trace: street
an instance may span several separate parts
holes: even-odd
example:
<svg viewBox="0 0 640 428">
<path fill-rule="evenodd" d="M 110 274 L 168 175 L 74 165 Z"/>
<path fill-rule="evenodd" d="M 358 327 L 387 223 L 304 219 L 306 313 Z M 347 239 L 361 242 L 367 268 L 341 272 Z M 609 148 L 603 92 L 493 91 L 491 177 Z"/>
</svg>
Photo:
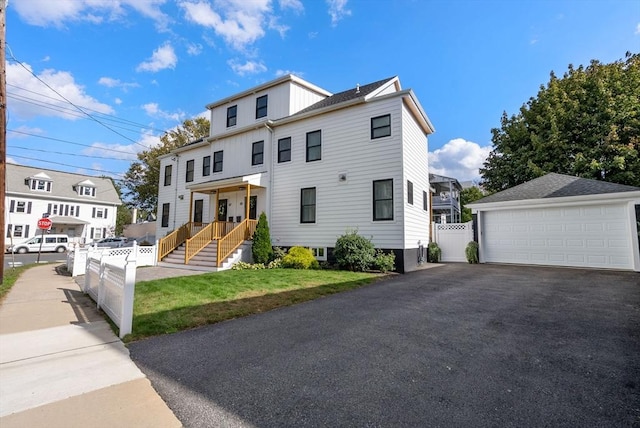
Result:
<svg viewBox="0 0 640 428">
<path fill-rule="evenodd" d="M 35 263 L 38 258 L 38 252 L 34 253 L 20 254 L 4 253 L 4 267 L 5 269 L 13 267 L 17 267 L 33 263 Z M 66 253 L 44 252 L 40 254 L 40 262 L 66 262 Z"/>
</svg>

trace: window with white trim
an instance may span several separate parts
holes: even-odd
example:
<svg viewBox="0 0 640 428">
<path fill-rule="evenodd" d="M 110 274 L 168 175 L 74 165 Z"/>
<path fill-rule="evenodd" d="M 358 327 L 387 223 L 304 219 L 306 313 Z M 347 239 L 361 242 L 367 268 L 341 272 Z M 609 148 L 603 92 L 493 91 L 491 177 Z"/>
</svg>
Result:
<svg viewBox="0 0 640 428">
<path fill-rule="evenodd" d="M 18 213 L 25 213 L 26 211 L 26 202 L 22 201 L 17 201 L 16 206 L 15 212 Z"/>
<path fill-rule="evenodd" d="M 326 248 L 324 247 L 312 247 L 308 248 L 310 249 L 313 255 L 317 260 L 322 261 L 326 261 L 327 259 L 326 252 Z"/>
<path fill-rule="evenodd" d="M 48 192 L 51 192 L 52 184 L 52 182 L 47 180 L 37 179 L 31 179 L 30 187 L 31 189 L 32 190 Z"/>
</svg>

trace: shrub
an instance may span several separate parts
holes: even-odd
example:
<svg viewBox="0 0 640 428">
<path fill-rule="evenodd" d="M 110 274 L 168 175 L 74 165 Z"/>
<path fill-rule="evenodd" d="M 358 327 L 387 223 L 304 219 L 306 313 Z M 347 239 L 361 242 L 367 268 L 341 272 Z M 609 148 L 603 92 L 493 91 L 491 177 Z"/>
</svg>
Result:
<svg viewBox="0 0 640 428">
<path fill-rule="evenodd" d="M 268 263 L 273 257 L 273 251 L 271 243 L 270 233 L 266 215 L 263 211 L 260 215 L 253 237 L 252 249 L 253 259 L 255 263 Z"/>
<path fill-rule="evenodd" d="M 395 270 L 395 255 L 392 251 L 386 254 L 381 250 L 377 248 L 375 259 L 375 265 L 377 269 L 384 273 Z"/>
<path fill-rule="evenodd" d="M 287 251 L 281 247 L 275 246 L 277 247 L 273 247 L 273 259 L 282 259 L 287 253 Z"/>
<path fill-rule="evenodd" d="M 474 264 L 479 262 L 478 250 L 479 248 L 478 243 L 474 241 L 470 241 L 467 245 L 465 249 L 466 258 L 469 263 Z"/>
<path fill-rule="evenodd" d="M 297 247 L 292 247 L 289 251 L 284 257 L 281 264 L 283 268 L 306 269 L 315 269 L 319 268 L 318 262 L 313 255 L 310 249 L 303 247 L 295 246 Z"/>
<path fill-rule="evenodd" d="M 268 269 L 278 269 L 282 267 L 282 260 L 281 258 L 277 258 L 268 263 L 269 264 L 265 267 Z"/>
<path fill-rule="evenodd" d="M 437 243 L 435 242 L 430 242 L 428 246 L 428 261 L 432 263 L 436 263 L 440 261 L 441 255 L 441 250 Z"/>
<path fill-rule="evenodd" d="M 374 264 L 375 258 L 375 249 L 371 240 L 359 235 L 356 231 L 351 231 L 341 236 L 337 239 L 333 253 L 336 259 L 337 263 L 341 268 L 353 271 L 364 271 Z"/>
<path fill-rule="evenodd" d="M 241 261 L 234 264 L 231 269 L 234 270 L 256 270 L 265 269 L 265 265 L 261 263 L 259 264 L 252 264 Z"/>
</svg>

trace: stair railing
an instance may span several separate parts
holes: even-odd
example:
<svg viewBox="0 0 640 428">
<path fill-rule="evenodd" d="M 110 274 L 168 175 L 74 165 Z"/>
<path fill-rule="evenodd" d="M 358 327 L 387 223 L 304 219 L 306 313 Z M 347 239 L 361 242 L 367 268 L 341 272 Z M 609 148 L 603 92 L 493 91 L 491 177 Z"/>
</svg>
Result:
<svg viewBox="0 0 640 428">
<path fill-rule="evenodd" d="M 160 261 L 166 256 L 178 247 L 183 243 L 191 236 L 191 232 L 194 227 L 194 223 L 186 223 L 173 231 L 164 237 L 160 238 L 158 242 L 158 261 Z"/>
<path fill-rule="evenodd" d="M 246 219 L 239 224 L 223 237 L 217 241 L 216 266 L 220 267 L 223 261 L 230 255 L 246 240 L 252 237 L 257 224 L 257 220 L 252 220 Z"/>
<path fill-rule="evenodd" d="M 213 222 L 203 227 L 201 230 L 185 241 L 185 265 L 199 252 L 211 242 L 214 237 L 214 233 L 216 230 L 216 226 L 217 222 Z"/>
</svg>

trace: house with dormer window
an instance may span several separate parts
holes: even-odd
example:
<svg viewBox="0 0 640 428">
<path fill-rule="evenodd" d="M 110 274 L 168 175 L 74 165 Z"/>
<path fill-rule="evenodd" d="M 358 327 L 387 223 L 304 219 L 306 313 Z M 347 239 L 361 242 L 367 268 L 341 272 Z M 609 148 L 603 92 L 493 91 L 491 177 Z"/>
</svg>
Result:
<svg viewBox="0 0 640 428">
<path fill-rule="evenodd" d="M 49 217 L 53 223 L 50 233 L 68 234 L 71 242 L 88 243 L 112 234 L 116 223 L 117 206 L 122 204 L 111 179 L 12 164 L 6 164 L 5 220 L 4 225 L 5 246 L 33 237 L 40 232 L 37 227 L 37 220 L 45 216 Z"/>
<path fill-rule="evenodd" d="M 424 255 L 423 249 L 429 242 L 430 191 L 427 155 L 427 137 L 434 129 L 413 91 L 402 88 L 398 76 L 332 93 L 293 75 L 287 75 L 207 105 L 211 125 L 210 136 L 176 149 L 161 158 L 158 203 L 157 237 L 161 237 L 159 253 L 162 260 L 224 268 L 252 235 L 258 216 L 264 211 L 268 218 L 273 245 L 282 247 L 303 246 L 310 248 L 319 260 L 331 260 L 336 239 L 352 229 L 371 240 L 378 249 L 395 252 L 397 271 L 415 270 Z"/>
</svg>

